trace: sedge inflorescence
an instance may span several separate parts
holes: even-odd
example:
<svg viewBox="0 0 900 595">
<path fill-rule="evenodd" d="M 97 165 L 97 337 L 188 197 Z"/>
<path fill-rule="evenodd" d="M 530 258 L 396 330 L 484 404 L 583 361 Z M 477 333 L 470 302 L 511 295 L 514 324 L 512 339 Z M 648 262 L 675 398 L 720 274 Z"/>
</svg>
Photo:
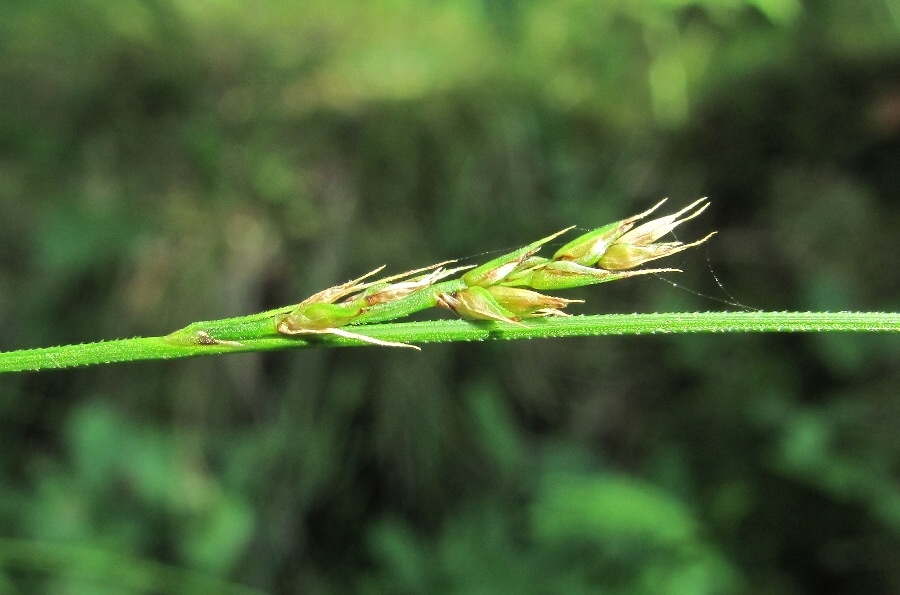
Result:
<svg viewBox="0 0 900 595">
<path fill-rule="evenodd" d="M 276 320 L 277 332 L 287 335 L 336 335 L 384 346 L 418 347 L 407 344 L 379 340 L 345 328 L 370 312 L 388 308 L 396 318 L 430 306 L 447 308 L 466 320 L 521 324 L 522 319 L 566 315 L 562 310 L 571 303 L 580 302 L 541 293 L 535 290 L 557 290 L 596 284 L 646 274 L 681 271 L 673 268 L 637 268 L 646 263 L 672 255 L 707 241 L 714 233 L 693 242 L 657 241 L 683 223 L 700 215 L 710 204 L 704 199 L 700 199 L 675 213 L 638 224 L 662 205 L 664 201 L 637 215 L 597 228 L 574 239 L 561 247 L 550 258 L 537 256 L 541 247 L 573 228 L 565 229 L 476 267 L 444 268 L 455 261 L 448 261 L 372 281 L 366 280 L 382 271 L 383 266 L 360 277 L 316 293 Z M 441 280 L 465 271 L 457 280 L 447 282 Z"/>
</svg>

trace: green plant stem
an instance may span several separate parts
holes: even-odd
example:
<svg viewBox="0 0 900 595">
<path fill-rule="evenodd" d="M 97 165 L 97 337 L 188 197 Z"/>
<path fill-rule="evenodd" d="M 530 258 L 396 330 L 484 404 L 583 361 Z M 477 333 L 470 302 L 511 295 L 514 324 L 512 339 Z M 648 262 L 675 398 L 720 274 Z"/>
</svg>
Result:
<svg viewBox="0 0 900 595">
<path fill-rule="evenodd" d="M 380 340 L 413 343 L 436 343 L 498 339 L 512 339 L 665 333 L 829 332 L 900 332 L 900 313 L 732 312 L 621 314 L 545 318 L 528 320 L 520 324 L 452 320 L 354 325 L 351 330 Z M 135 338 L 84 344 L 4 352 L 0 352 L 0 372 L 31 371 L 118 362 L 177 358 L 195 356 L 323 346 L 358 346 L 366 344 L 358 340 L 336 336 L 281 336 L 274 332 L 274 316 L 287 310 L 280 309 L 245 317 L 195 323 L 164 337 Z M 196 341 L 197 333 L 207 333 L 212 340 L 221 343 L 200 344 Z"/>
</svg>

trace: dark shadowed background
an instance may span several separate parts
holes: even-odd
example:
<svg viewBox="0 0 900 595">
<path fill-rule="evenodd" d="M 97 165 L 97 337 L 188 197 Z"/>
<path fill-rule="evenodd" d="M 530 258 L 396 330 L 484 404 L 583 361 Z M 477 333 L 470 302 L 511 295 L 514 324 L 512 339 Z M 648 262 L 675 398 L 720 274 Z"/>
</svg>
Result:
<svg viewBox="0 0 900 595">
<path fill-rule="evenodd" d="M 895 0 L 661 0 L 608 2 L 577 0 L 390 0 L 245 3 L 232 0 L 13 0 L 0 4 L 0 350 L 166 333 L 196 320 L 247 314 L 291 303 L 385 263 L 394 271 L 521 245 L 571 224 L 591 228 L 635 213 L 669 195 L 671 209 L 708 195 L 714 206 L 678 232 L 686 241 L 719 229 L 709 244 L 665 262 L 684 274 L 636 279 L 564 294 L 589 300 L 580 313 L 735 309 L 720 299 L 766 310 L 900 310 L 900 7 Z M 0 590 L 12 593 L 191 593 L 189 570 L 269 593 L 900 593 L 900 340 L 886 335 L 711 335 L 574 339 L 426 346 L 422 353 L 381 348 L 314 350 L 120 365 L 0 377 Z"/>
</svg>

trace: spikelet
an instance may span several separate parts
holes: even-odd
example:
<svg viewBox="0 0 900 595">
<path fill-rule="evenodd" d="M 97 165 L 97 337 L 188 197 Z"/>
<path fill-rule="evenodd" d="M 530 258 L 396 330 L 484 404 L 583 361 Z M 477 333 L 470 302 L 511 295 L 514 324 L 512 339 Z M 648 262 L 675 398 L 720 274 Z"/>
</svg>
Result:
<svg viewBox="0 0 900 595">
<path fill-rule="evenodd" d="M 442 266 L 456 261 L 447 261 L 368 282 L 363 281 L 382 270 L 384 265 L 362 276 L 313 294 L 276 321 L 276 329 L 282 335 L 334 335 L 358 340 L 377 345 L 421 349 L 416 346 L 404 343 L 385 341 L 340 328 L 351 323 L 373 305 L 401 299 L 415 292 L 428 287 L 443 278 L 469 268 L 464 266 L 446 270 Z M 333 303 L 349 295 L 343 303 Z M 424 271 L 430 271 L 424 275 L 413 276 Z"/>
<path fill-rule="evenodd" d="M 503 320 L 516 323 L 520 317 L 565 315 L 561 310 L 572 301 L 541 294 L 526 299 L 535 299 L 536 307 L 516 310 L 526 293 L 516 295 L 501 291 L 501 287 L 526 292 L 525 288 L 544 290 L 565 289 L 601 283 L 641 275 L 681 271 L 673 268 L 637 269 L 641 264 L 678 253 L 706 242 L 713 234 L 691 243 L 656 241 L 683 223 L 700 215 L 710 205 L 704 197 L 675 213 L 652 220 L 635 227 L 637 223 L 658 209 L 666 200 L 639 214 L 593 230 L 565 244 L 549 259 L 535 255 L 540 246 L 564 232 L 558 233 L 503 256 L 464 275 L 463 280 L 471 287 L 442 298 L 438 305 L 448 307 L 464 318 L 475 320 Z M 475 299 L 470 290 L 475 286 L 488 289 L 494 303 L 481 294 Z M 498 307 L 507 313 L 498 312 Z"/>
</svg>

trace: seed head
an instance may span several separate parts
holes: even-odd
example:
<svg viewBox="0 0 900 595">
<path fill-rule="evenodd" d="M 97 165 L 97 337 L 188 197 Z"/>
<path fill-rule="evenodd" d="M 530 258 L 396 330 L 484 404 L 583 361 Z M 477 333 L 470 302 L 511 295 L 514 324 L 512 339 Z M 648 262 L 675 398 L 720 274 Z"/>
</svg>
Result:
<svg viewBox="0 0 900 595">
<path fill-rule="evenodd" d="M 471 267 L 443 268 L 449 261 L 371 281 L 366 280 L 381 271 L 383 266 L 360 277 L 321 291 L 309 297 L 286 314 L 282 311 L 276 315 L 275 324 L 279 333 L 289 335 L 334 335 L 385 346 L 415 347 L 407 344 L 384 341 L 342 328 L 351 324 L 364 329 L 364 319 L 356 320 L 374 306 L 398 302 L 391 315 L 400 316 L 433 304 L 452 310 L 464 319 L 520 324 L 522 318 L 565 316 L 561 309 L 580 300 L 570 300 L 542 294 L 525 288 L 546 290 L 572 288 L 646 274 L 679 271 L 672 268 L 636 269 L 647 262 L 672 255 L 707 241 L 713 234 L 691 243 L 657 241 L 681 224 L 700 215 L 708 206 L 705 197 L 677 212 L 636 226 L 636 223 L 658 209 L 665 201 L 642 213 L 593 230 L 564 245 L 549 259 L 535 255 L 541 247 L 572 227 L 550 235 L 468 271 L 456 281 L 438 284 L 441 280 Z M 426 299 L 405 299 L 419 292 L 427 292 Z"/>
</svg>

